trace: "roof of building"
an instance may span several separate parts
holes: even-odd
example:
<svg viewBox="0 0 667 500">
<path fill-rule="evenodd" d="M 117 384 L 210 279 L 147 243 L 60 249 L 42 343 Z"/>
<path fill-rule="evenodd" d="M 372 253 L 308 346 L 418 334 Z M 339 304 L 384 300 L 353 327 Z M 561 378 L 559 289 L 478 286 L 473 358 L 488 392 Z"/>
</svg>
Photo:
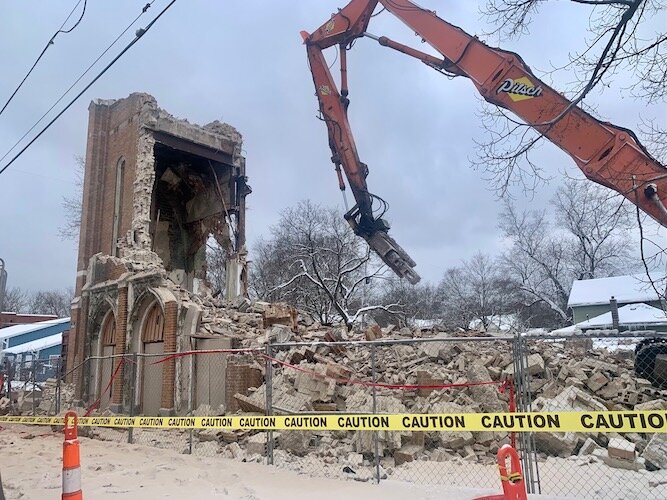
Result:
<svg viewBox="0 0 667 500">
<path fill-rule="evenodd" d="M 57 334 L 46 337 L 21 344 L 20 345 L 8 348 L 1 351 L 4 354 L 18 354 L 36 352 L 62 344 L 62 332 Z"/>
<path fill-rule="evenodd" d="M 56 319 L 57 317 L 56 315 L 46 314 L 21 313 L 19 313 L 11 311 L 0 311 L 0 314 L 7 315 L 17 316 L 34 317 L 38 317 L 51 318 Z"/>
<path fill-rule="evenodd" d="M 591 305 L 609 304 L 610 297 L 614 296 L 618 303 L 631 303 L 655 301 L 659 301 L 660 297 L 653 288 L 646 275 L 627 275 L 621 276 L 574 281 L 568 300 L 568 307 Z"/>
<path fill-rule="evenodd" d="M 619 319 L 619 324 L 627 326 L 634 325 L 667 325 L 667 314 L 661 309 L 653 307 L 643 303 L 629 304 L 618 309 Z M 573 325 L 581 329 L 601 328 L 612 327 L 612 320 L 611 311 L 582 322 Z"/>
<path fill-rule="evenodd" d="M 16 325 L 0 329 L 0 340 L 6 339 L 40 330 L 54 326 L 66 324 L 66 329 L 69 325 L 70 319 L 68 316 L 67 318 L 63 318 L 38 322 L 29 324 L 24 324 Z"/>
</svg>

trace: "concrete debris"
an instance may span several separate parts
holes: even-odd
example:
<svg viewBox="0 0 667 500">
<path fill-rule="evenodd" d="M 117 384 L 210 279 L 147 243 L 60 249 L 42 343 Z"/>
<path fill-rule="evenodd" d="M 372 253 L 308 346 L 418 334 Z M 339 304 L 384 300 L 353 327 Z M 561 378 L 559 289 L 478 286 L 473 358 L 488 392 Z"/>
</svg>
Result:
<svg viewBox="0 0 667 500">
<path fill-rule="evenodd" d="M 245 448 L 248 454 L 255 454 L 264 456 L 266 452 L 266 433 L 260 433 L 252 435 L 248 438 L 245 444 L 246 448 Z"/>
<path fill-rule="evenodd" d="M 460 333 L 424 331 L 418 333 L 429 342 L 375 346 L 375 374 L 372 370 L 371 349 L 352 346 L 330 346 L 317 341 L 336 340 L 389 340 L 416 337 L 416 329 L 374 326 L 349 332 L 342 328 L 320 324 L 286 305 L 239 299 L 230 300 L 174 289 L 183 303 L 195 305 L 201 312 L 194 329 L 199 337 L 229 339 L 233 348 L 292 342 L 290 347 L 272 346 L 273 363 L 271 393 L 272 408 L 268 409 L 264 360 L 246 354 L 230 357 L 227 367 L 245 364 L 254 374 L 252 382 L 227 393 L 226 405 L 199 405 L 193 415 L 249 414 L 254 415 L 287 415 L 317 412 L 432 414 L 508 411 L 509 394 L 499 391 L 499 383 L 515 375 L 510 343 L 494 341 L 470 342 Z M 634 375 L 632 358 L 616 357 L 604 349 L 583 350 L 579 344 L 560 342 L 533 343 L 527 359 L 533 411 L 667 410 L 665 394 Z M 274 432 L 276 460 L 301 464 L 311 456 L 332 465 L 364 469 L 377 448 L 386 470 L 414 460 L 495 462 L 494 453 L 510 439 L 507 432 L 434 432 L 290 431 Z M 540 457 L 573 456 L 633 470 L 667 468 L 667 438 L 635 433 L 609 435 L 592 431 L 586 434 L 539 432 L 533 434 Z M 266 433 L 219 431 L 196 432 L 197 440 L 217 446 L 218 452 L 230 456 L 254 457 L 266 455 Z M 403 390 L 364 386 L 363 381 L 394 385 L 454 385 L 494 381 L 498 384 L 439 389 Z M 44 384 L 40 407 L 45 413 L 52 396 L 53 382 Z M 25 393 L 22 401 L 32 401 Z M 1 413 L 7 403 L 0 403 Z"/>
<path fill-rule="evenodd" d="M 534 375 L 543 374 L 545 369 L 545 364 L 543 358 L 538 354 L 532 354 L 527 357 L 526 364 L 527 362 L 527 370 L 530 375 Z M 514 363 L 507 365 L 503 373 L 507 377 L 513 377 L 515 370 Z"/>
<path fill-rule="evenodd" d="M 285 303 L 276 303 L 272 304 L 267 304 L 262 312 L 263 326 L 265 328 L 278 324 L 286 326 L 293 330 L 297 330 L 297 312 L 295 308 Z"/>
<path fill-rule="evenodd" d="M 401 447 L 403 448 L 394 452 L 395 465 L 398 466 L 404 463 L 409 462 L 416 460 L 418 455 L 423 452 L 423 447 L 417 445 L 412 444 Z"/>
<path fill-rule="evenodd" d="M 10 399 L 6 397 L 2 397 L 1 399 L 0 397 L 0 415 L 6 415 L 10 410 L 11 406 L 11 401 Z"/>
<path fill-rule="evenodd" d="M 651 438 L 642 455 L 646 462 L 648 470 L 667 469 L 667 434 L 655 433 Z"/>
<path fill-rule="evenodd" d="M 277 439 L 278 446 L 282 449 L 299 456 L 304 456 L 309 451 L 311 439 L 313 435 L 313 433 L 309 431 L 282 431 Z"/>
<path fill-rule="evenodd" d="M 578 455 L 579 456 L 591 455 L 597 450 L 603 449 L 591 438 L 587 438 L 586 440 L 579 450 Z"/>
<path fill-rule="evenodd" d="M 621 438 L 613 438 L 609 440 L 607 447 L 608 456 L 610 457 L 627 460 L 631 460 L 631 461 L 635 459 L 635 451 L 636 445 L 628 440 Z"/>
<path fill-rule="evenodd" d="M 497 386 L 487 385 L 479 385 L 470 387 L 471 395 L 475 401 L 479 401 L 482 411 L 487 412 L 501 412 L 507 410 L 507 404 L 500 401 L 499 394 Z M 467 378 L 469 383 L 487 382 L 492 380 L 487 368 L 480 362 L 473 362 L 466 371 Z"/>
<path fill-rule="evenodd" d="M 372 381 L 370 349 L 338 348 L 321 344 L 277 349 L 274 355 L 280 361 L 294 365 L 297 370 L 274 364 L 272 396 L 274 414 L 294 414 L 313 411 L 363 413 L 432 413 L 503 412 L 508 410 L 508 393 L 500 393 L 498 385 L 483 385 L 445 389 L 398 390 L 378 388 L 374 403 L 371 389 L 349 380 Z M 545 343 L 527 357 L 533 395 L 533 411 L 598 411 L 632 409 L 663 409 L 667 404 L 652 401 L 665 394 L 635 378 L 631 359 L 613 357 L 605 351 L 593 349 L 584 355 L 578 344 Z M 444 339 L 415 345 L 380 345 L 376 347 L 375 381 L 393 385 L 438 385 L 501 381 L 514 375 L 511 353 L 493 342 L 479 343 L 452 340 L 455 334 L 421 332 L 427 337 Z M 492 463 L 498 448 L 509 441 L 509 434 L 501 432 L 380 432 L 378 436 L 378 450 L 382 457 L 390 457 L 392 467 L 416 460 L 459 460 Z M 641 470 L 646 462 L 648 467 L 662 467 L 659 439 L 648 447 L 650 436 L 636 433 L 605 434 L 592 431 L 586 434 L 541 432 L 533 434 L 540 456 L 578 456 L 582 459 L 603 462 L 612 467 Z M 369 431 L 286 432 L 276 442 L 276 452 L 297 460 L 318 456 L 327 463 L 344 463 L 356 471 L 359 467 L 359 457 L 373 455 L 375 451 L 375 434 Z M 308 326 L 299 321 L 296 331 L 292 332 L 292 341 L 347 338 L 351 340 L 404 338 L 408 333 L 403 329 L 371 327 L 358 331 L 347 332 L 313 323 Z M 262 385 L 249 394 L 235 394 L 243 413 L 266 414 L 266 386 Z M 251 455 L 258 455 L 265 443 L 260 437 L 238 439 L 239 445 Z M 580 355 L 572 355 L 577 348 Z"/>
</svg>

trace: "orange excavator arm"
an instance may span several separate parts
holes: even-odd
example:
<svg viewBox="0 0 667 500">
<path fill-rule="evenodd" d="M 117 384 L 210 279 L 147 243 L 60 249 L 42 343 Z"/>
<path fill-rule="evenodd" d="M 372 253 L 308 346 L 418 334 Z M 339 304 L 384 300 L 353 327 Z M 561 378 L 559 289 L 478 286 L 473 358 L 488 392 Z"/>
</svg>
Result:
<svg viewBox="0 0 667 500">
<path fill-rule="evenodd" d="M 489 46 L 439 17 L 433 12 L 420 7 L 409 0 L 353 0 L 312 34 L 302 32 L 323 120 L 327 126 L 333 162 L 339 175 L 339 187 L 344 190 L 344 182 L 340 170 L 341 165 L 357 203 L 346 216 L 356 233 L 368 241 L 370 245 L 397 274 L 415 283 L 420 279 L 413 269 L 414 262 L 387 233 L 389 225 L 373 213 L 373 201 L 379 199 L 369 193 L 366 183 L 368 168 L 359 158 L 347 116 L 348 96 L 347 83 L 346 51 L 356 38 L 367 36 L 388 47 L 416 58 L 437 69 L 469 78 L 486 101 L 511 111 L 572 157 L 576 164 L 589 179 L 615 190 L 663 225 L 667 227 L 667 210 L 658 195 L 667 192 L 667 168 L 652 158 L 631 131 L 596 119 L 537 78 L 518 54 Z M 377 37 L 365 32 L 373 12 L 378 3 L 398 18 L 427 43 L 442 55 L 441 59 L 383 37 Z M 321 51 L 334 45 L 339 45 L 341 65 L 341 91 L 337 88 Z"/>
</svg>

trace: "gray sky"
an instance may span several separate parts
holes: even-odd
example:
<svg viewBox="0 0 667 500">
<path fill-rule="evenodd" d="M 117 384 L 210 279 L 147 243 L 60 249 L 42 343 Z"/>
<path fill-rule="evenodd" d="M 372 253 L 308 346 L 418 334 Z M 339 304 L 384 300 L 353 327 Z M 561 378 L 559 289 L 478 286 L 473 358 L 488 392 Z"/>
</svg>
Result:
<svg viewBox="0 0 667 500">
<path fill-rule="evenodd" d="M 243 134 L 248 173 L 254 193 L 248 198 L 248 235 L 251 244 L 277 220 L 280 210 L 305 198 L 342 208 L 323 123 L 316 119 L 317 103 L 299 30 L 312 31 L 323 23 L 345 0 L 225 0 L 179 0 L 156 25 L 0 178 L 0 257 L 4 258 L 9 272 L 8 285 L 33 290 L 74 286 L 77 242 L 58 240 L 57 229 L 63 220 L 62 196 L 72 194 L 76 156 L 85 154 L 88 103 L 94 98 L 121 98 L 137 91 L 153 94 L 162 108 L 179 117 L 202 124 L 218 119 L 231 123 Z M 389 202 L 393 236 L 418 263 L 417 271 L 427 280 L 438 280 L 443 270 L 480 251 L 497 253 L 504 244 L 497 228 L 498 201 L 479 171 L 471 169 L 468 161 L 483 133 L 479 123 L 480 100 L 473 86 L 464 77 L 450 80 L 409 58 L 362 38 L 348 56 L 351 103 L 349 113 L 360 156 L 370 167 L 369 189 Z M 60 34 L 18 95 L 0 118 L 0 157 L 4 154 L 104 48 L 138 14 L 144 2 L 89 0 L 84 20 L 71 34 Z M 5 101 L 76 1 L 22 0 L 2 3 L 0 19 L 0 101 Z M 517 51 L 536 72 L 567 63 L 567 54 L 581 47 L 587 34 L 588 8 L 563 2 L 547 2 L 527 36 L 511 43 L 488 37 L 487 43 Z M 637 130 L 640 115 L 665 121 L 665 105 L 647 107 L 624 95 L 622 74 L 618 85 L 593 94 L 589 100 L 603 119 Z M 543 208 L 564 174 L 577 175 L 576 167 L 566 154 L 547 144 L 535 157 L 555 179 L 528 198 L 519 190 L 512 193 L 520 204 Z M 476 35 L 488 30 L 478 10 L 483 0 L 420 0 L 423 6 L 437 10 L 438 15 Z M 388 13 L 373 18 L 369 31 L 424 48 L 409 30 Z M 168 1 L 159 0 L 124 38 L 127 44 L 137 27 L 146 25 Z M 565 71 L 550 82 L 560 90 L 574 79 Z M 109 61 L 124 44 L 120 44 L 103 61 Z"/>
</svg>

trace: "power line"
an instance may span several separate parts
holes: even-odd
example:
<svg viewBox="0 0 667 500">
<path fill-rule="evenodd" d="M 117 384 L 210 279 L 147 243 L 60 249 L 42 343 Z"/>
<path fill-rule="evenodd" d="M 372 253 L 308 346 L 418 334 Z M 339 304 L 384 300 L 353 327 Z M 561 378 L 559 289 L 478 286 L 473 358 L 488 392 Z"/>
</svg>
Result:
<svg viewBox="0 0 667 500">
<path fill-rule="evenodd" d="M 82 0 L 78 0 L 76 4 L 60 27 L 56 32 L 49 40 L 30 69 L 13 92 L 0 111 L 0 115 L 1 115 L 18 92 L 30 75 L 46 52 L 50 46 L 54 44 L 54 41 L 58 34 L 63 33 L 67 34 L 73 31 L 81 22 L 85 13 L 87 4 L 87 0 L 83 0 L 84 2 L 83 9 L 79 18 L 71 28 L 67 30 L 63 30 L 63 28 L 80 4 Z"/>
<path fill-rule="evenodd" d="M 66 96 L 76 84 L 80 82 L 83 78 L 99 61 L 118 41 L 137 21 L 152 5 L 156 1 L 153 0 L 144 6 L 139 14 L 128 25 L 107 47 L 69 87 L 52 105 L 12 146 L 0 159 L 0 162 L 4 160 L 39 124 Z"/>
<path fill-rule="evenodd" d="M 65 108 L 58 113 L 36 136 L 0 170 L 1 175 L 17 159 L 56 121 L 102 76 L 116 63 L 142 36 L 146 34 L 157 21 L 177 0 L 172 0 L 146 27 L 138 29 L 133 40 L 83 89 L 67 104 Z"/>
</svg>

